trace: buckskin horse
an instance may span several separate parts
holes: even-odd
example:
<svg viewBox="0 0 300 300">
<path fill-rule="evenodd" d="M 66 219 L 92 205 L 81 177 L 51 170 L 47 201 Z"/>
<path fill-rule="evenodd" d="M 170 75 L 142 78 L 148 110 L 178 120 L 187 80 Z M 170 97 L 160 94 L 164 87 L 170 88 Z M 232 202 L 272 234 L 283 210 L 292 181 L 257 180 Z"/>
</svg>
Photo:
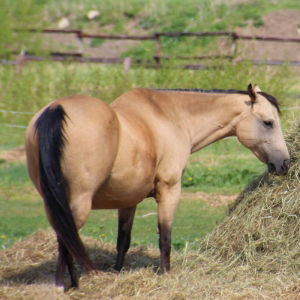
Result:
<svg viewBox="0 0 300 300">
<path fill-rule="evenodd" d="M 137 88 L 123 94 L 109 105 L 95 98 L 86 96 L 72 96 L 61 98 L 49 104 L 36 114 L 29 124 L 26 135 L 26 151 L 29 174 L 36 188 L 44 200 L 48 220 L 56 232 L 58 244 L 58 258 L 56 274 L 56 286 L 65 287 L 64 275 L 68 267 L 72 287 L 78 287 L 78 280 L 73 263 L 74 258 L 87 271 L 94 270 L 94 266 L 88 255 L 80 238 L 78 231 L 86 221 L 91 209 L 118 209 L 118 229 L 116 270 L 121 269 L 130 244 L 132 225 L 137 204 L 147 197 L 154 197 L 158 206 L 158 225 L 160 256 L 160 269 L 162 273 L 170 270 L 171 234 L 172 222 L 181 191 L 181 179 L 190 154 L 216 141 L 229 136 L 236 136 L 241 143 L 252 151 L 260 160 L 268 165 L 269 171 L 281 175 L 287 174 L 289 164 L 289 154 L 281 131 L 278 102 L 274 97 L 249 84 L 247 91 L 229 90 L 201 90 L 197 89 L 183 90 L 156 90 Z"/>
</svg>

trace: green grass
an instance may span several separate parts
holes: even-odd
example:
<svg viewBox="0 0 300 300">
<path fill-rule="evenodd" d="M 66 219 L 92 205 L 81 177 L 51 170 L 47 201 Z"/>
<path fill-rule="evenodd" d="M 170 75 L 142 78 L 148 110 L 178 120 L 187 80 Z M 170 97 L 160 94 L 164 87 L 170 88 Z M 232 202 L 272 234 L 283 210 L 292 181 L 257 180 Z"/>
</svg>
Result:
<svg viewBox="0 0 300 300">
<path fill-rule="evenodd" d="M 16 186 L 27 186 L 29 185 L 27 172 L 24 164 L 10 164 L 3 162 L 0 166 L 0 176 L 1 180 L 0 183 L 0 187 L 4 189 L 7 188 L 12 188 Z"/>
<path fill-rule="evenodd" d="M 12 245 L 16 241 L 29 235 L 38 230 L 46 228 L 49 226 L 45 216 L 44 212 L 41 208 L 41 203 L 34 203 L 18 201 L 15 200 L 13 204 L 6 197 L 5 199 L 1 194 L 0 198 L 0 202 L 2 207 L 0 215 L 1 218 L 0 223 L 0 249 L 8 247 Z M 8 205 L 2 205 L 6 203 Z M 12 206 L 16 206 L 17 204 L 17 208 Z"/>
<path fill-rule="evenodd" d="M 17 240 L 39 229 L 48 227 L 41 201 L 38 199 L 36 194 L 28 177 L 25 165 L 20 163 L 15 164 L 9 163 L 2 163 L 0 166 L 0 204 L 1 208 L 0 213 L 0 248 L 9 246 Z"/>
<path fill-rule="evenodd" d="M 19 54 L 23 48 L 25 50 L 32 49 L 37 52 L 40 48 L 40 38 L 35 34 L 23 30 L 27 28 L 39 28 L 43 26 L 42 18 L 43 10 L 42 6 L 34 0 L 23 0 L 19 1 L 1 0 L 0 19 L 0 26 L 1 30 L 0 41 L 0 58 L 8 58 L 12 56 L 12 52 L 17 51 Z M 21 31 L 17 29 L 23 29 Z"/>
<path fill-rule="evenodd" d="M 186 243 L 192 244 L 196 242 L 206 234 L 212 230 L 216 223 L 222 220 L 225 215 L 225 207 L 212 208 L 202 200 L 193 200 L 185 199 L 180 202 L 176 215 L 173 227 L 172 245 L 177 249 L 182 249 Z M 153 198 L 148 198 L 138 205 L 132 233 L 132 246 L 157 246 L 158 237 L 157 234 L 157 216 L 156 214 L 157 206 Z M 86 225 L 82 230 L 81 233 L 103 240 L 104 242 L 115 243 L 117 236 L 117 211 L 111 210 L 100 210 L 92 213 Z"/>
<path fill-rule="evenodd" d="M 183 177 L 182 184 L 187 190 L 194 191 L 200 190 L 209 193 L 213 193 L 217 192 L 223 194 L 231 194 L 238 193 L 256 177 L 266 170 L 266 168 L 264 164 L 257 160 L 251 152 L 240 144 L 236 139 L 227 139 L 211 145 L 192 155 L 192 156 Z"/>
<path fill-rule="evenodd" d="M 13 122 L 21 125 L 22 126 L 26 126 L 27 124 L 27 120 L 23 122 L 19 121 L 21 120 L 16 120 L 15 122 L 11 120 L 10 121 L 8 116 L 7 119 L 3 120 L 4 119 L 1 115 L 0 117 L 0 138 L 1 136 L 0 150 L 6 150 L 14 148 L 19 146 L 23 144 L 25 132 L 25 128 L 9 127 L 6 126 L 6 124 L 12 124 Z"/>
</svg>

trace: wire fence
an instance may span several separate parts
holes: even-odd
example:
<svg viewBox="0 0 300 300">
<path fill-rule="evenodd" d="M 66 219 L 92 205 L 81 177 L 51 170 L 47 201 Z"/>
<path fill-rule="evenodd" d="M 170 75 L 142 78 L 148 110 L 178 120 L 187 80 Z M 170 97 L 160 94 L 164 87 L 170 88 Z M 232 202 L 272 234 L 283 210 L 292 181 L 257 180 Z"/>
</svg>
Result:
<svg viewBox="0 0 300 300">
<path fill-rule="evenodd" d="M 7 110 L 0 109 L 0 112 L 3 113 L 19 114 L 24 115 L 32 115 L 35 113 L 33 112 L 25 112 L 21 111 Z"/>
<path fill-rule="evenodd" d="M 0 109 L 0 114 L 10 114 L 19 116 L 22 115 L 33 116 L 34 114 L 34 112 L 22 111 L 8 110 Z M 24 124 L 6 123 L 1 123 L 0 121 L 0 126 L 3 127 L 18 128 L 22 129 L 26 129 L 27 127 L 28 126 Z"/>
</svg>

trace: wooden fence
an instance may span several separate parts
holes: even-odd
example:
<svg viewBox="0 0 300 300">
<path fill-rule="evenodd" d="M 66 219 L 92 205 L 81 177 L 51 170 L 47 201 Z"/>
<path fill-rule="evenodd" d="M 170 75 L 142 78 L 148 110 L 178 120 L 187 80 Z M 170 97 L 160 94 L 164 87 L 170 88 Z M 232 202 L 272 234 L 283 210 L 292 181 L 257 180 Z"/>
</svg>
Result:
<svg viewBox="0 0 300 300">
<path fill-rule="evenodd" d="M 126 70 L 133 64 L 142 64 L 149 67 L 160 67 L 162 61 L 175 59 L 182 60 L 198 60 L 219 58 L 230 59 L 235 59 L 237 52 L 237 44 L 238 40 L 248 40 L 264 42 L 293 43 L 300 43 L 300 38 L 290 38 L 280 37 L 240 35 L 235 32 L 158 32 L 147 35 L 122 35 L 100 34 L 94 34 L 86 33 L 80 30 L 48 29 L 40 30 L 32 29 L 31 32 L 50 34 L 52 33 L 59 34 L 74 34 L 78 41 L 79 51 L 77 52 L 51 52 L 49 56 L 38 56 L 27 53 L 23 53 L 17 58 L 15 62 L 11 62 L 17 64 L 17 69 L 21 69 L 21 68 L 25 61 L 37 60 L 35 61 L 50 59 L 56 61 L 71 61 L 97 63 L 101 63 L 118 64 L 123 63 Z M 115 57 L 111 58 L 101 57 L 89 57 L 84 55 L 84 39 L 124 40 L 135 40 L 139 41 L 152 40 L 156 46 L 152 59 L 145 60 L 130 58 L 125 58 Z M 193 56 L 168 56 L 164 55 L 161 38 L 163 37 L 177 38 L 180 37 L 197 37 L 201 38 L 206 37 L 228 37 L 231 41 L 230 53 L 223 55 Z M 252 64 L 265 64 L 270 65 L 289 64 L 295 66 L 300 66 L 300 61 L 261 60 L 252 60 Z M 202 64 L 186 64 L 180 66 L 189 69 L 198 69 L 207 68 L 207 66 Z"/>
</svg>

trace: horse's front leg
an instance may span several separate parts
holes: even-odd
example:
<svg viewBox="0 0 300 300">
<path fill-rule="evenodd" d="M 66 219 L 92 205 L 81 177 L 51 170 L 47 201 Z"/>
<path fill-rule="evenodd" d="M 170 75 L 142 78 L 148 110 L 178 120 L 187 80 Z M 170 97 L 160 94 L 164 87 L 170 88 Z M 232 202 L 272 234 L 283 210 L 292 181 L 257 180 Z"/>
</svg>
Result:
<svg viewBox="0 0 300 300">
<path fill-rule="evenodd" d="M 176 209 L 178 203 L 181 190 L 181 186 L 180 182 L 170 186 L 169 184 L 161 183 L 158 184 L 156 190 L 156 200 L 158 204 L 158 229 L 159 237 L 160 259 L 160 272 L 164 273 L 170 270 L 170 264 L 171 242 L 171 235 L 172 225 Z"/>
<path fill-rule="evenodd" d="M 118 211 L 118 228 L 117 249 L 117 258 L 115 266 L 115 269 L 119 271 L 122 269 L 124 261 L 125 255 L 127 252 L 129 248 L 131 239 L 131 231 L 135 213 L 136 209 L 136 205 L 135 207 L 120 209 Z"/>
</svg>

